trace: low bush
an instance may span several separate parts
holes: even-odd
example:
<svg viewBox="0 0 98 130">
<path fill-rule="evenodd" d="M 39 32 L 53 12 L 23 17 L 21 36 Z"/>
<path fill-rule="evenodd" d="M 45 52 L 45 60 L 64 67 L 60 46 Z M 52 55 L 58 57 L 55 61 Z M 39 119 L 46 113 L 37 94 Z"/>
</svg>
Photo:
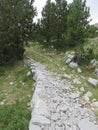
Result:
<svg viewBox="0 0 98 130">
<path fill-rule="evenodd" d="M 96 54 L 95 56 L 94 52 L 92 48 L 88 48 L 85 50 L 82 46 L 81 48 L 77 48 L 75 51 L 75 54 L 74 61 L 78 63 L 79 65 L 84 64 L 88 65 L 90 62 L 90 60 L 94 59 L 95 57 L 96 59 Z"/>
</svg>

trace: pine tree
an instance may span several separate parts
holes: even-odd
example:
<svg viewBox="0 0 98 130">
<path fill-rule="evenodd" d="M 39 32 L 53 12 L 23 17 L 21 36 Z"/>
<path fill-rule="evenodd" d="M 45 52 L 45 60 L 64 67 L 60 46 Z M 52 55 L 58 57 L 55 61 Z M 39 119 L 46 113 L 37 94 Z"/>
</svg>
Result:
<svg viewBox="0 0 98 130">
<path fill-rule="evenodd" d="M 21 59 L 23 58 L 24 50 L 24 41 L 28 40 L 29 37 L 32 32 L 33 23 L 33 19 L 36 13 L 35 9 L 28 0 L 0 0 L 0 64 L 3 64 L 3 62 L 7 62 L 11 59 Z"/>
<path fill-rule="evenodd" d="M 47 0 L 46 4 L 42 11 L 42 16 L 41 23 L 43 32 L 43 36 L 44 35 L 47 42 L 48 42 L 52 39 L 54 35 L 55 25 L 54 26 L 55 22 L 54 19 L 55 21 L 55 3 L 51 2 L 51 0 Z"/>
<path fill-rule="evenodd" d="M 70 46 L 74 46 L 82 44 L 84 42 L 88 35 L 88 26 L 90 21 L 88 19 L 90 15 L 89 13 L 89 9 L 90 8 L 86 7 L 86 0 L 82 1 L 84 0 L 74 0 L 72 4 L 69 5 L 69 10 L 67 20 L 67 33 L 66 31 L 64 35 L 63 35 L 65 39 L 66 44 L 68 44 Z"/>
<path fill-rule="evenodd" d="M 65 31 L 66 33 L 67 19 L 67 4 L 66 0 L 55 0 L 56 2 L 56 12 L 55 13 L 56 17 L 55 21 L 57 22 L 55 24 L 56 28 L 56 32 L 55 33 L 57 41 L 60 41 L 62 39 L 62 35 Z"/>
</svg>

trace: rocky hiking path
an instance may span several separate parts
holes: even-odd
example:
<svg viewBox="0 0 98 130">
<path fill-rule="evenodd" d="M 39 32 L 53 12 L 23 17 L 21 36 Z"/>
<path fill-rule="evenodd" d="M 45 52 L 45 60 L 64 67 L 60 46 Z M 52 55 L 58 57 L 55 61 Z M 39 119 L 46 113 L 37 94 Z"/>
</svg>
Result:
<svg viewBox="0 0 98 130">
<path fill-rule="evenodd" d="M 75 91 L 75 87 L 71 85 L 71 82 L 64 80 L 66 79 L 61 79 L 60 75 L 55 74 L 51 72 L 47 71 L 43 65 L 39 63 L 34 61 L 35 60 L 30 59 L 30 64 L 34 80 L 35 80 L 35 89 L 34 94 L 31 101 L 31 107 L 32 111 L 31 118 L 29 126 L 29 130 L 98 130 L 98 126 L 97 125 L 96 120 L 93 109 L 83 98 L 82 95 L 82 93 L 78 91 Z"/>
</svg>

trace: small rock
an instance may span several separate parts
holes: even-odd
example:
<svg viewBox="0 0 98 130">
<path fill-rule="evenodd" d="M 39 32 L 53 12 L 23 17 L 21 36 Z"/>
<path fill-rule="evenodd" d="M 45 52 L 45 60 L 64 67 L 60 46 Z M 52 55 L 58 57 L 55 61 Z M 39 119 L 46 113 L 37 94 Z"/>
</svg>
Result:
<svg viewBox="0 0 98 130">
<path fill-rule="evenodd" d="M 98 61 L 96 59 L 92 59 L 90 62 L 90 64 L 94 66 L 98 65 Z"/>
<path fill-rule="evenodd" d="M 84 99 L 85 101 L 89 102 L 89 96 L 88 98 L 85 94 Z"/>
<path fill-rule="evenodd" d="M 89 98 L 93 95 L 92 94 L 89 90 L 84 96 L 84 99 L 88 102 L 89 102 Z"/>
<path fill-rule="evenodd" d="M 27 76 L 30 76 L 31 74 L 30 70 L 27 74 Z"/>
<path fill-rule="evenodd" d="M 72 99 L 75 99 L 80 97 L 80 93 L 78 92 L 76 93 L 72 93 L 71 96 Z"/>
<path fill-rule="evenodd" d="M 14 83 L 15 82 L 10 82 L 10 85 L 13 85 Z"/>
<path fill-rule="evenodd" d="M 69 58 L 69 59 L 66 60 L 66 64 L 70 63 L 70 62 L 73 60 Z"/>
<path fill-rule="evenodd" d="M 71 62 L 73 59 L 75 55 L 75 53 L 73 52 L 66 52 L 65 55 L 65 60 L 67 64 Z"/>
<path fill-rule="evenodd" d="M 87 97 L 91 97 L 92 95 L 93 94 L 89 91 L 85 94 Z"/>
<path fill-rule="evenodd" d="M 80 90 L 80 92 L 85 92 L 85 91 L 84 87 L 81 87 Z"/>
<path fill-rule="evenodd" d="M 89 78 L 88 81 L 90 84 L 96 87 L 98 84 L 98 80 L 97 80 L 93 78 Z"/>
<path fill-rule="evenodd" d="M 73 80 L 74 84 L 81 84 L 81 82 L 77 79 L 75 79 Z"/>
<path fill-rule="evenodd" d="M 95 72 L 95 73 L 98 78 L 98 68 L 96 68 L 94 72 Z"/>
<path fill-rule="evenodd" d="M 67 74 L 64 74 L 63 77 L 66 78 L 71 79 L 71 76 Z"/>
<path fill-rule="evenodd" d="M 92 105 L 96 107 L 98 107 L 98 102 L 93 102 Z"/>
<path fill-rule="evenodd" d="M 70 68 L 77 68 L 78 66 L 78 64 L 74 62 L 71 62 L 69 65 Z"/>
<path fill-rule="evenodd" d="M 83 71 L 79 68 L 77 68 L 77 72 L 80 73 Z"/>
<path fill-rule="evenodd" d="M 1 103 L 0 101 L 0 105 L 4 105 L 4 104 L 3 100 Z"/>
<path fill-rule="evenodd" d="M 25 84 L 23 81 L 22 85 L 24 86 Z"/>
</svg>

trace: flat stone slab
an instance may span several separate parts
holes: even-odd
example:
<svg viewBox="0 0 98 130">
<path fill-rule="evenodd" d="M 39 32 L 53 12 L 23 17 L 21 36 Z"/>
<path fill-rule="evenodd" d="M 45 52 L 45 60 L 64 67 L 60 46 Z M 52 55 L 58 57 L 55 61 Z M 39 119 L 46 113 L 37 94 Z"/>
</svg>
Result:
<svg viewBox="0 0 98 130">
<path fill-rule="evenodd" d="M 80 121 L 79 122 L 78 124 L 79 130 L 98 130 L 98 127 L 87 119 L 83 119 Z"/>
<path fill-rule="evenodd" d="M 31 124 L 30 123 L 29 130 L 41 130 L 41 127 L 37 125 Z"/>
<path fill-rule="evenodd" d="M 43 116 L 36 115 L 34 116 L 33 116 L 31 120 L 31 124 L 38 125 L 50 125 L 50 120 L 47 118 Z"/>
<path fill-rule="evenodd" d="M 39 100 L 39 101 L 35 106 L 32 112 L 32 116 L 35 115 L 44 116 L 50 118 L 50 114 L 47 107 L 46 103 L 42 100 Z M 37 102 L 37 101 L 36 100 L 36 102 Z"/>
</svg>

